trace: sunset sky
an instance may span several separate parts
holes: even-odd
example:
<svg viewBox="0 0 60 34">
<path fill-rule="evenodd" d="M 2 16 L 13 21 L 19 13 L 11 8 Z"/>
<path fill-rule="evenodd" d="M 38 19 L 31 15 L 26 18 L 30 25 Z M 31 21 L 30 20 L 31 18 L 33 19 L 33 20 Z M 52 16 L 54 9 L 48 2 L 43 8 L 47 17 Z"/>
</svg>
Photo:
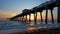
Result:
<svg viewBox="0 0 60 34">
<path fill-rule="evenodd" d="M 8 18 L 12 18 L 10 17 L 16 16 L 16 15 L 21 13 L 23 9 L 30 9 L 41 4 L 42 3 L 47 2 L 45 1 L 50 1 L 48 0 L 0 0 L 0 20 L 3 19 Z M 57 11 L 56 13 L 57 9 L 58 8 L 54 8 L 53 13 L 54 11 L 54 18 L 57 19 L 57 16 L 56 18 L 57 15 Z M 46 19 L 44 18 L 45 16 L 45 11 L 41 14 L 43 14 L 43 19 Z M 40 16 L 38 12 L 38 16 L 37 19 L 40 19 Z M 51 19 L 50 15 L 50 11 L 49 14 L 48 19 Z M 31 20 L 33 18 L 34 18 L 32 14 Z"/>
</svg>

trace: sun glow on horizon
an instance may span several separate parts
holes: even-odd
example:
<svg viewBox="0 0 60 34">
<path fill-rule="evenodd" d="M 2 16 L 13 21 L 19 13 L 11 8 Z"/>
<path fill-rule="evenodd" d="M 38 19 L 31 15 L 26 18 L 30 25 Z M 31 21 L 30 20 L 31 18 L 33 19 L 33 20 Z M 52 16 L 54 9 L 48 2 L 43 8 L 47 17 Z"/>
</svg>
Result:
<svg viewBox="0 0 60 34">
<path fill-rule="evenodd" d="M 0 18 L 10 18 L 17 15 L 18 14 L 10 12 L 6 11 L 4 13 L 4 10 L 0 10 Z"/>
</svg>

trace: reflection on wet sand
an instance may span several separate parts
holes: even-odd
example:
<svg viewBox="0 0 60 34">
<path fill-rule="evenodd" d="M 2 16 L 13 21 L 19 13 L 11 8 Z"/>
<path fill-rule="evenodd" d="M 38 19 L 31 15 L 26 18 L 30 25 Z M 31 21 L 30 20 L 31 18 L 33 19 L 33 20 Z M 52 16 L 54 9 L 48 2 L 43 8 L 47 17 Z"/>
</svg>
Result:
<svg viewBox="0 0 60 34">
<path fill-rule="evenodd" d="M 55 27 L 53 28 L 48 28 L 48 30 L 47 30 L 44 28 L 39 29 L 33 28 L 29 28 L 25 31 L 16 33 L 10 33 L 13 34 L 60 34 L 60 28 L 59 27 Z"/>
</svg>

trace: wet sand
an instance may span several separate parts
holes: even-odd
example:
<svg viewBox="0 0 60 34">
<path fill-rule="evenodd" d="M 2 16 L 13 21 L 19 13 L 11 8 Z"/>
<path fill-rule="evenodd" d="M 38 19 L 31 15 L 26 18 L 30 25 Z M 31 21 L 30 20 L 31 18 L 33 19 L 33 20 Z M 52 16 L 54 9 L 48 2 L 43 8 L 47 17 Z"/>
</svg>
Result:
<svg viewBox="0 0 60 34">
<path fill-rule="evenodd" d="M 35 29 L 36 28 L 26 29 L 26 30 L 22 32 L 10 33 L 11 34 L 60 34 L 60 27 L 55 27 L 53 28 L 49 28 L 45 29 L 47 28 Z"/>
</svg>

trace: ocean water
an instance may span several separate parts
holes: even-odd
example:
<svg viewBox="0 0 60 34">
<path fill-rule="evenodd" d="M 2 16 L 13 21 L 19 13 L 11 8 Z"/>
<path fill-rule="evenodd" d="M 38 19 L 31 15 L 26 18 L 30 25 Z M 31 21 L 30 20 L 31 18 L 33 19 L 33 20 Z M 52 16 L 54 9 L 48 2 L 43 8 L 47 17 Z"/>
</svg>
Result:
<svg viewBox="0 0 60 34">
<path fill-rule="evenodd" d="M 38 22 L 36 24 L 34 21 L 30 22 L 26 22 L 14 21 L 6 20 L 4 21 L 0 21 L 0 34 L 5 34 L 16 32 L 21 32 L 29 28 L 41 28 L 54 27 L 59 27 L 60 23 L 59 25 L 56 21 L 53 25 L 51 22 L 48 22 L 48 24 L 45 24 L 45 22 L 36 21 Z M 4 32 L 5 33 L 3 33 L 3 32 Z"/>
</svg>

